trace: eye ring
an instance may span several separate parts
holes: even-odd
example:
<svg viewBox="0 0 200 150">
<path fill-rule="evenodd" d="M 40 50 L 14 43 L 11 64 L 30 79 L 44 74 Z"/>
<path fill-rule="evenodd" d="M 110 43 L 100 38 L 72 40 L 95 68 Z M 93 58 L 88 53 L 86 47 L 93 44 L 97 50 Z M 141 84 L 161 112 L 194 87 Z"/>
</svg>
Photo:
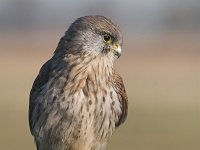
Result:
<svg viewBox="0 0 200 150">
<path fill-rule="evenodd" d="M 112 39 L 110 35 L 106 34 L 103 36 L 104 41 L 107 43 L 111 43 L 112 41 Z"/>
</svg>

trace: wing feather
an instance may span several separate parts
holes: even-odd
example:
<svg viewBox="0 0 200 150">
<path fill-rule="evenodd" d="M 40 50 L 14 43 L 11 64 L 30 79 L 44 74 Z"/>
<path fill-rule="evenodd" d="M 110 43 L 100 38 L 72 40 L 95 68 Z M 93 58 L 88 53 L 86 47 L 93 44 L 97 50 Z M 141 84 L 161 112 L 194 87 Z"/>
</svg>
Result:
<svg viewBox="0 0 200 150">
<path fill-rule="evenodd" d="M 50 71 L 51 62 L 50 60 L 46 62 L 41 68 L 38 75 L 35 80 L 32 86 L 32 88 L 30 92 L 29 99 L 29 125 L 32 135 L 33 133 L 33 131 L 34 125 L 37 120 L 33 119 L 33 114 L 33 112 L 37 103 L 36 100 L 38 93 L 41 89 L 43 85 L 47 83 L 49 79 Z M 35 115 L 40 115 L 38 114 L 34 114 Z"/>
<path fill-rule="evenodd" d="M 120 115 L 117 123 L 115 124 L 116 126 L 117 127 L 123 123 L 124 123 L 127 117 L 128 111 L 128 99 L 125 89 L 122 78 L 121 78 L 119 74 L 115 72 L 113 76 L 114 82 L 113 81 L 114 88 L 117 94 L 118 94 L 119 100 L 121 104 L 121 109 L 122 113 Z"/>
</svg>

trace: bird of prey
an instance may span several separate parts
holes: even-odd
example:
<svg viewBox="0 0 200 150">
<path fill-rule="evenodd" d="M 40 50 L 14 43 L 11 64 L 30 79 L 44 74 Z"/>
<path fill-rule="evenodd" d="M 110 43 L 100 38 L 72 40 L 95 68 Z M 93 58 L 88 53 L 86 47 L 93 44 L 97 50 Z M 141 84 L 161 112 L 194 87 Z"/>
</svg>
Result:
<svg viewBox="0 0 200 150">
<path fill-rule="evenodd" d="M 118 73 L 114 69 L 114 61 L 121 56 L 122 35 L 118 27 L 108 19 L 102 16 L 85 16 L 79 18 L 73 23 L 71 25 L 59 42 L 54 54 L 41 68 L 34 82 L 30 93 L 29 102 L 29 120 L 30 130 L 34 138 L 38 150 L 101 150 L 106 149 L 106 146 L 114 130 L 126 120 L 128 108 L 128 100 L 122 79 Z"/>
</svg>

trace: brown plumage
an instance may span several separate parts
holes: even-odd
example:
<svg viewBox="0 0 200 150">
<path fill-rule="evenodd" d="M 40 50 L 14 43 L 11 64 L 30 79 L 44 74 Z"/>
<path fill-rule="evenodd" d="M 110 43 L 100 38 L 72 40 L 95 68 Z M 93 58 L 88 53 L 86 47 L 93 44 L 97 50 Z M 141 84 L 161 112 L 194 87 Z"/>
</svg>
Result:
<svg viewBox="0 0 200 150">
<path fill-rule="evenodd" d="M 106 148 L 107 143 L 116 127 L 122 124 L 125 120 L 127 116 L 128 106 L 128 100 L 122 79 L 116 72 L 113 67 L 114 60 L 120 56 L 121 52 L 122 36 L 117 26 L 112 23 L 109 19 L 101 16 L 86 16 L 78 19 L 72 24 L 61 39 L 55 52 L 52 58 L 43 65 L 37 77 L 34 82 L 30 93 L 29 104 L 29 123 L 31 132 L 34 137 L 38 150 L 101 150 Z"/>
</svg>

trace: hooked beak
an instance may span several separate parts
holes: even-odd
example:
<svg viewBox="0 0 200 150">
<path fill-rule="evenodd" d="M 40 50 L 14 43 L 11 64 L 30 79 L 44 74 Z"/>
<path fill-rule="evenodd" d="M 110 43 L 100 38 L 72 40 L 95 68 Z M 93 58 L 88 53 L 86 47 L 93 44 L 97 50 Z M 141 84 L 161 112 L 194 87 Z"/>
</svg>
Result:
<svg viewBox="0 0 200 150">
<path fill-rule="evenodd" d="M 120 45 L 118 43 L 114 43 L 111 47 L 111 51 L 113 52 L 115 56 L 117 56 L 118 59 L 121 55 L 122 50 Z"/>
</svg>

